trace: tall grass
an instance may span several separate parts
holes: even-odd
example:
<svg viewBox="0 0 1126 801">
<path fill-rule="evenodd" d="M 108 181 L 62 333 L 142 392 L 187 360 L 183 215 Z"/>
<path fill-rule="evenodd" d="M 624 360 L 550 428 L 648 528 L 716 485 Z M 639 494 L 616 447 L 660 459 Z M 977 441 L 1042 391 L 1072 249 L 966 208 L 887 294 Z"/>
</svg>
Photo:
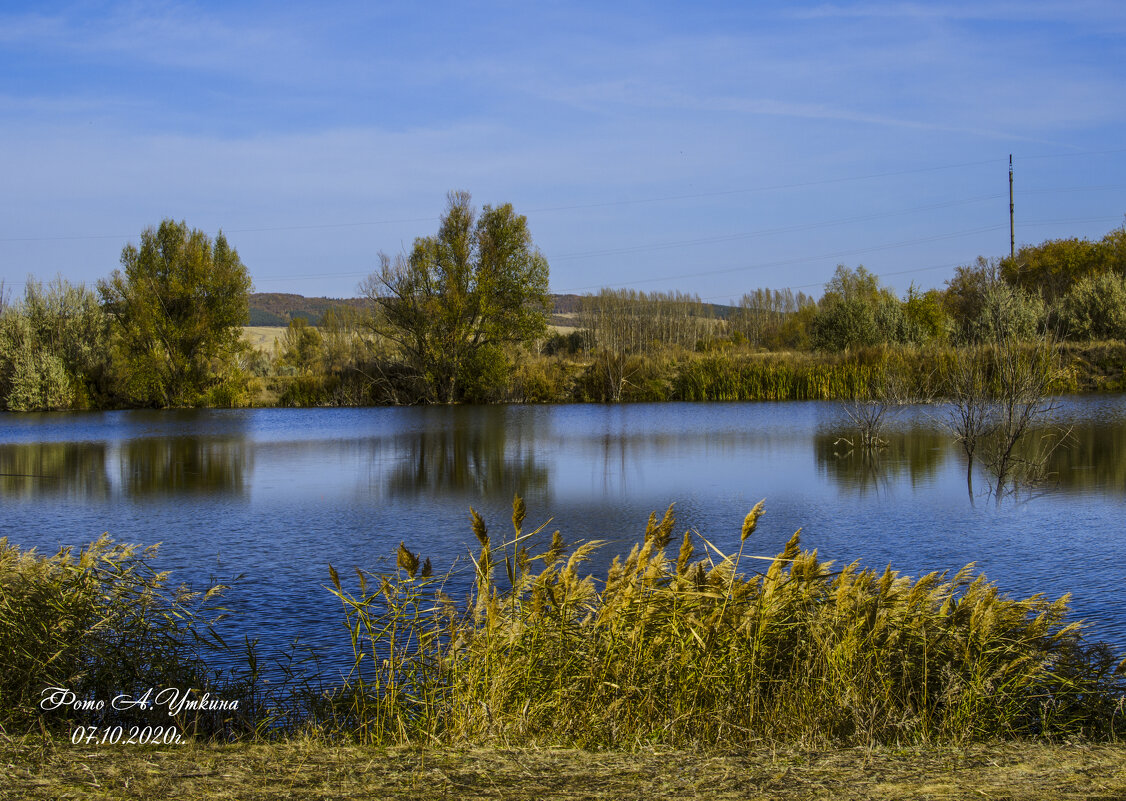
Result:
<svg viewBox="0 0 1126 801">
<path fill-rule="evenodd" d="M 655 347 L 651 351 L 613 358 L 605 353 L 541 355 L 513 351 L 513 363 L 504 383 L 476 401 L 525 403 L 708 401 L 844 400 L 867 396 L 892 372 L 915 397 L 948 396 L 952 366 L 967 359 L 977 360 L 990 372 L 996 363 L 995 348 L 977 346 L 960 348 L 941 346 L 916 347 L 884 345 L 838 353 L 786 352 L 753 352 L 745 348 L 693 351 L 672 347 Z M 405 404 L 425 402 L 425 387 L 394 363 L 374 361 L 351 367 L 338 374 L 276 375 L 263 380 L 262 403 L 285 406 Z M 1056 393 L 1126 390 L 1126 343 L 1118 342 L 1059 343 L 1060 368 L 1049 388 Z M 1029 341 L 1021 346 L 1030 350 L 1037 344 Z"/>
<path fill-rule="evenodd" d="M 175 721 L 184 732 L 223 737 L 260 737 L 296 731 L 379 744 L 552 744 L 628 750 L 644 745 L 743 747 L 762 741 L 815 744 L 948 743 L 1011 737 L 1116 737 L 1126 734 L 1126 660 L 1117 664 L 1109 649 L 1084 643 L 1080 625 L 1067 620 L 1067 599 L 1010 599 L 968 566 L 952 576 L 931 573 L 916 579 L 849 565 L 839 568 L 800 547 L 799 531 L 775 558 L 751 554 L 763 503 L 747 514 L 736 552 L 726 553 L 691 531 L 677 538 L 673 508 L 650 518 L 641 541 L 597 580 L 582 567 L 600 543 L 567 546 L 558 530 L 538 555 L 527 550 L 544 529 L 526 530 L 524 503 L 515 499 L 511 535 L 497 541 L 474 511 L 471 524 L 479 545 L 468 576 L 434 575 L 428 562 L 401 545 L 395 570 L 381 575 L 357 569 L 355 585 L 331 569 L 332 593 L 343 606 L 356 662 L 347 680 L 326 691 L 316 675 L 291 675 L 269 695 L 253 648 L 247 647 L 243 671 L 219 673 L 233 653 L 214 632 L 220 586 L 201 594 L 174 587 L 148 564 L 153 553 L 101 539 L 77 553 L 67 548 L 48 558 L 0 542 L 0 731 L 11 732 L 147 720 L 140 711 L 91 713 L 39 710 L 43 687 L 69 687 L 79 699 L 104 699 L 161 686 L 212 692 L 241 702 L 237 712 L 196 713 Z M 468 578 L 470 590 L 460 601 L 450 594 Z"/>
<path fill-rule="evenodd" d="M 224 585 L 214 585 L 203 593 L 169 583 L 169 574 L 152 569 L 155 548 L 142 549 L 113 542 L 106 535 L 77 552 L 67 547 L 50 557 L 22 550 L 0 537 L 0 730 L 15 733 L 37 728 L 64 728 L 71 723 L 98 724 L 111 720 L 116 724 L 147 721 L 146 713 L 136 706 L 114 711 L 109 704 L 117 695 L 139 697 L 151 687 L 201 691 L 216 688 L 215 656 L 229 651 L 213 626 L 224 610 L 217 604 Z M 105 708 L 93 714 L 64 706 L 45 714 L 40 707 L 45 687 L 69 689 L 78 701 L 104 701 Z M 183 716 L 174 722 L 192 731 L 230 731 L 231 722 L 215 715 Z M 251 701 L 248 684 L 226 686 L 226 690 L 243 696 L 243 709 Z"/>
<path fill-rule="evenodd" d="M 868 363 L 858 360 L 827 359 L 797 354 L 764 357 L 750 356 L 740 358 L 724 354 L 690 359 L 681 365 L 673 384 L 674 399 L 690 401 L 787 400 L 823 400 L 863 396 L 884 368 L 882 363 Z"/>
<path fill-rule="evenodd" d="M 996 346 L 915 348 L 903 346 L 880 346 L 839 354 L 780 353 L 776 354 L 691 354 L 679 362 L 669 384 L 672 392 L 664 399 L 692 401 L 809 400 L 841 400 L 878 395 L 879 387 L 891 377 L 912 398 L 949 397 L 956 365 L 969 359 L 980 365 L 992 384 L 996 384 L 999 366 Z M 1059 363 L 1047 386 L 1052 393 L 1121 390 L 1126 380 L 1126 351 L 1115 343 L 1092 343 L 1081 346 L 1066 344 L 1053 351 L 1053 360 Z M 1029 342 L 1018 345 L 1019 355 L 1030 358 L 1043 343 Z"/>
<path fill-rule="evenodd" d="M 997 737 L 1122 734 L 1125 661 L 1116 665 L 1107 649 L 1085 645 L 1077 623 L 1067 623 L 1067 599 L 1008 599 L 969 566 L 952 576 L 934 573 L 912 580 L 888 569 L 880 574 L 853 564 L 837 569 L 801 548 L 798 532 L 774 559 L 748 556 L 744 551 L 762 513 L 761 503 L 746 517 L 738 553 L 728 554 L 686 531 L 675 554 L 669 550 L 676 524 L 671 506 L 662 519 L 651 518 L 643 540 L 600 581 L 580 571 L 597 542 L 566 549 L 558 531 L 546 552 L 533 557 L 524 549 L 523 503 L 516 499 L 513 537 L 495 545 L 479 517 L 472 516 L 481 551 L 474 559 L 474 590 L 463 604 L 456 603 L 443 591 L 449 576 L 433 577 L 404 546 L 394 575 L 360 574 L 360 591 L 347 591 L 333 570 L 334 593 L 343 601 L 356 655 L 355 670 L 337 700 L 337 724 L 370 742 L 561 744 L 593 748 L 632 748 L 644 744 L 740 746 L 758 741 L 872 743 L 960 742 Z M 494 569 L 503 563 L 506 575 L 498 582 Z"/>
</svg>

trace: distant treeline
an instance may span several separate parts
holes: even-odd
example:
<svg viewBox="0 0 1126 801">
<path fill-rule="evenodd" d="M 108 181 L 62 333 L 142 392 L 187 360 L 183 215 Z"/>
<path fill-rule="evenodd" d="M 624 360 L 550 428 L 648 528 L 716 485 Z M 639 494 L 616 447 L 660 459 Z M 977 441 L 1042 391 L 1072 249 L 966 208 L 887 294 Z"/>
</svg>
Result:
<svg viewBox="0 0 1126 801">
<path fill-rule="evenodd" d="M 344 306 L 362 308 L 367 304 L 364 300 L 355 298 L 337 299 L 322 297 L 308 298 L 300 295 L 285 293 L 252 293 L 249 297 L 249 326 L 287 326 L 293 319 L 302 318 L 310 325 L 319 326 L 327 312 Z"/>
<path fill-rule="evenodd" d="M 457 400 L 469 402 L 533 402 L 838 399 L 867 396 L 893 372 L 908 395 L 918 398 L 946 395 L 951 365 L 970 358 L 988 367 L 1000 344 L 1043 341 L 1058 343 L 1057 371 L 1050 384 L 1054 392 L 1126 390 L 1126 229 L 1117 229 L 1098 242 L 1060 239 L 1022 248 L 1014 259 L 983 259 L 959 268 L 943 289 L 922 291 L 912 287 L 900 298 L 864 268 L 839 267 L 819 298 L 788 290 L 757 289 L 745 294 L 736 306 L 717 307 L 689 294 L 606 289 L 591 295 L 552 298 L 556 312 L 566 307 L 573 332 L 547 334 L 533 341 L 511 344 L 461 382 Z M 296 323 L 279 342 L 274 375 L 265 378 L 270 393 L 282 404 L 413 403 L 433 400 L 425 380 L 380 339 L 378 322 L 349 324 L 364 336 L 342 334 L 340 318 L 318 331 Z M 1049 290 L 1033 291 L 1041 281 Z M 343 356 L 346 341 L 354 350 Z"/>
<path fill-rule="evenodd" d="M 345 307 L 364 309 L 369 306 L 369 300 L 362 298 L 336 298 L 318 297 L 308 298 L 301 295 L 286 293 L 252 293 L 249 297 L 249 326 L 286 327 L 292 319 L 302 318 L 311 326 L 320 326 L 327 312 Z M 575 325 L 575 320 L 567 317 L 581 311 L 583 296 L 572 294 L 550 295 L 552 313 L 549 318 L 549 324 L 567 327 Z M 723 316 L 727 307 L 715 305 L 717 315 Z"/>
<path fill-rule="evenodd" d="M 900 297 L 862 266 L 838 268 L 819 298 L 785 289 L 753 289 L 734 306 L 715 306 L 691 294 L 608 289 L 584 296 L 547 294 L 547 261 L 532 244 L 525 220 L 506 205 L 476 212 L 465 193 L 453 193 L 438 235 L 417 239 L 411 252 L 392 259 L 381 254 L 381 268 L 362 284 L 363 298 L 337 300 L 276 293 L 251 294 L 247 271 L 221 235 L 214 240 L 171 220 L 143 233 L 141 246 L 123 249 L 121 270 L 97 284 L 97 292 L 59 280 L 45 286 L 29 280 L 23 298 L 11 299 L 0 285 L 0 407 L 11 411 L 142 406 L 341 405 L 378 404 L 850 398 L 862 395 L 889 370 L 908 373 L 913 394 L 943 395 L 943 365 L 966 359 L 984 360 L 1000 344 L 1048 340 L 1059 345 L 1061 371 L 1051 385 L 1058 391 L 1126 390 L 1126 227 L 1117 228 L 1099 240 L 1063 239 L 1021 248 L 1013 258 L 985 259 L 958 268 L 942 289 L 910 288 Z M 285 324 L 273 348 L 256 351 L 239 339 L 239 325 Z M 566 327 L 552 333 L 549 321 Z"/>
</svg>

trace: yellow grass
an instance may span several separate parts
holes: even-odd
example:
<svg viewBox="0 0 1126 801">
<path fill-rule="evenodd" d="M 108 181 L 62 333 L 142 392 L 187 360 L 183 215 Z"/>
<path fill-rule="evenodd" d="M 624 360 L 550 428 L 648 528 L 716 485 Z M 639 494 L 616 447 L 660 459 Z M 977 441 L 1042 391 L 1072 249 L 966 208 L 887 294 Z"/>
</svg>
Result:
<svg viewBox="0 0 1126 801">
<path fill-rule="evenodd" d="M 524 532 L 525 504 L 514 499 L 511 537 L 498 542 L 472 509 L 473 531 L 481 547 L 474 559 L 475 591 L 460 604 L 443 592 L 451 577 L 434 575 L 402 544 L 395 574 L 358 573 L 358 592 L 343 588 L 339 574 L 330 567 L 334 593 L 343 602 L 357 662 L 324 721 L 360 740 L 375 744 L 436 743 L 543 745 L 630 750 L 652 745 L 743 748 L 760 742 L 821 744 L 960 743 L 1000 738 L 1085 736 L 1114 738 L 1121 734 L 1126 668 L 1109 650 L 1086 647 L 1077 624 L 1067 622 L 1067 599 L 1008 599 L 969 566 L 953 576 L 931 573 L 918 579 L 821 561 L 815 551 L 802 551 L 797 533 L 777 557 L 759 560 L 749 551 L 762 503 L 747 515 L 737 552 L 725 556 L 701 535 L 686 534 L 675 558 L 665 549 L 673 544 L 676 523 L 671 505 L 662 519 L 651 514 L 643 540 L 623 559 L 616 557 L 603 580 L 578 572 L 597 542 L 567 550 L 558 531 L 544 554 L 530 555 L 523 546 L 542 531 Z"/>
<path fill-rule="evenodd" d="M 227 745 L 190 744 L 177 748 L 84 748 L 30 741 L 0 742 L 0 799 L 110 798 L 257 799 L 395 799 L 402 798 L 465 799 L 642 798 L 715 799 L 1032 799 L 1050 801 L 1061 799 L 1126 799 L 1126 747 L 1119 745 L 1000 743 L 960 748 L 834 748 L 817 750 L 761 748 L 743 752 L 703 752 L 654 748 L 631 754 L 560 749 L 429 749 L 344 746 L 305 741 Z"/>
<path fill-rule="evenodd" d="M 242 338 L 253 347 L 268 353 L 272 351 L 275 338 L 281 341 L 286 330 L 284 326 L 243 326 L 242 331 Z"/>
</svg>

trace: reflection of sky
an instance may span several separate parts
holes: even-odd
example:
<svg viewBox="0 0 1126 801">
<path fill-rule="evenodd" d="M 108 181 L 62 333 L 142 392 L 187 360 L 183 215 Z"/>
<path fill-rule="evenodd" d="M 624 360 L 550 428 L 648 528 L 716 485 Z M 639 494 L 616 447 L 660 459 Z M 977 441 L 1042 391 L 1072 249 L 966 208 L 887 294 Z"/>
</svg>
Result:
<svg viewBox="0 0 1126 801">
<path fill-rule="evenodd" d="M 967 497 L 963 459 L 939 424 L 937 406 L 909 410 L 890 421 L 887 450 L 874 469 L 834 442 L 847 430 L 837 405 L 827 403 L 687 404 L 603 406 L 201 411 L 0 416 L 0 462 L 66 464 L 69 481 L 38 484 L 31 479 L 0 479 L 0 536 L 48 550 L 60 543 L 81 544 L 107 530 L 120 541 L 162 542 L 161 564 L 194 581 L 246 572 L 231 598 L 265 642 L 280 645 L 294 621 L 303 638 L 337 643 L 338 612 L 324 591 L 328 565 L 376 567 L 402 541 L 446 567 L 472 544 L 467 507 L 482 511 L 495 538 L 510 532 L 511 494 L 520 490 L 528 502 L 528 527 L 553 518 L 544 536 L 559 527 L 569 542 L 591 538 L 612 540 L 594 568 L 641 536 L 648 513 L 676 502 L 678 533 L 694 527 L 720 548 L 736 550 L 741 520 L 753 504 L 766 497 L 768 510 L 748 548 L 757 555 L 774 555 L 798 526 L 803 527 L 803 542 L 839 564 L 856 560 L 879 569 L 888 563 L 908 574 L 956 569 L 973 560 L 1006 591 L 1017 594 L 1074 592 L 1076 609 L 1098 621 L 1098 633 L 1126 643 L 1126 544 L 1121 524 L 1126 487 L 1113 485 L 1116 465 L 1086 463 L 1119 455 L 1111 442 L 1126 438 L 1126 397 L 1066 399 L 1056 414 L 1083 432 L 1088 417 L 1098 422 L 1090 437 L 1102 448 L 1076 447 L 1074 472 L 1103 485 L 1064 480 L 1044 495 L 997 508 L 983 497 Z M 174 474 L 181 489 L 123 482 L 133 454 L 165 472 L 147 478 L 158 485 Z M 71 455 L 50 461 L 48 447 Z M 1084 565 L 1083 582 L 1073 580 L 1076 564 Z M 103 481 L 84 480 L 101 469 Z"/>
</svg>

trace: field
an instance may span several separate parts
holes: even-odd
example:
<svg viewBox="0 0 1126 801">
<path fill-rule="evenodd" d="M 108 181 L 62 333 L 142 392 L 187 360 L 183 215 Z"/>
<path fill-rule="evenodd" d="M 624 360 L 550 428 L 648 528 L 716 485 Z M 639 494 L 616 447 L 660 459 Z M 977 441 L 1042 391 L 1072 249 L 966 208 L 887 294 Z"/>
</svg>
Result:
<svg viewBox="0 0 1126 801">
<path fill-rule="evenodd" d="M 581 798 L 602 799 L 640 798 L 773 799 L 1037 799 L 1126 799 L 1126 745 L 1003 743 L 960 748 L 854 749 L 805 750 L 764 748 L 742 754 L 654 750 L 633 754 L 552 749 L 434 749 L 334 746 L 305 742 L 227 745 L 190 744 L 177 748 L 81 748 L 35 740 L 0 743 L 0 798 L 41 799 L 173 798 L 250 799 L 283 797 L 292 799 L 445 798 L 521 799 Z"/>
<path fill-rule="evenodd" d="M 273 345 L 275 339 L 281 341 L 287 328 L 280 326 L 243 326 L 242 331 L 242 339 L 256 349 L 271 353 Z M 579 329 L 573 325 L 561 325 L 553 324 L 548 326 L 548 330 L 553 333 L 568 334 Z M 556 315 L 554 319 L 559 320 L 566 320 L 576 315 Z"/>
<path fill-rule="evenodd" d="M 274 326 L 243 326 L 242 331 L 242 339 L 255 348 L 271 354 L 275 338 L 279 340 L 285 335 L 286 327 Z"/>
</svg>

